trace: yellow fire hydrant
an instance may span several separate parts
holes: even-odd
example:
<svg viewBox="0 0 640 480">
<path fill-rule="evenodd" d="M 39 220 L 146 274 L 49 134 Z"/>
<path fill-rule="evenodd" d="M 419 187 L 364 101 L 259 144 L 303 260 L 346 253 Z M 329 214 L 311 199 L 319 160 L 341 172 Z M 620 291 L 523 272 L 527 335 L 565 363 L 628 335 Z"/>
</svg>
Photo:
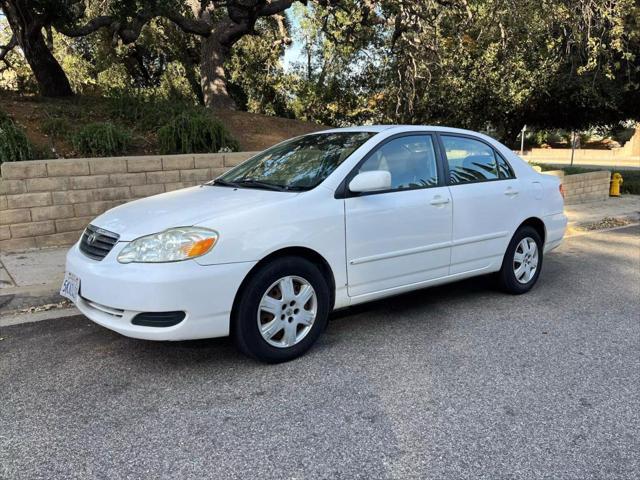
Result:
<svg viewBox="0 0 640 480">
<path fill-rule="evenodd" d="M 623 182 L 623 178 L 621 174 L 619 173 L 614 173 L 612 176 L 610 183 L 610 196 L 616 197 L 620 196 L 620 186 Z"/>
</svg>

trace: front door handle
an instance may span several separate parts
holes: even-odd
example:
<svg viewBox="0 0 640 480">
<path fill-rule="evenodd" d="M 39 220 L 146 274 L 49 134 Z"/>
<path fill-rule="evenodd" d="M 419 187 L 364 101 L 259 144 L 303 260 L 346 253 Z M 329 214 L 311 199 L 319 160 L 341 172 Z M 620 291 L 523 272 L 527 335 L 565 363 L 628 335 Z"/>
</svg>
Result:
<svg viewBox="0 0 640 480">
<path fill-rule="evenodd" d="M 514 188 L 509 187 L 503 194 L 512 197 L 518 195 L 519 193 L 518 191 L 513 189 Z"/>
<path fill-rule="evenodd" d="M 438 195 L 433 198 L 430 202 L 431 205 L 436 206 L 445 205 L 449 203 L 450 202 L 449 198 L 444 198 Z"/>
</svg>

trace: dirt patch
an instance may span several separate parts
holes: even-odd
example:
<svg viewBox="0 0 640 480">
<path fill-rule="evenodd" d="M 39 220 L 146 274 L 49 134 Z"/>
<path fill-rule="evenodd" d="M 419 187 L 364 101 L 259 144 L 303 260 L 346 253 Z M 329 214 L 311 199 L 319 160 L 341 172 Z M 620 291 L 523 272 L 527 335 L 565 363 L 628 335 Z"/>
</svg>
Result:
<svg viewBox="0 0 640 480">
<path fill-rule="evenodd" d="M 316 131 L 327 129 L 328 127 L 298 120 L 278 117 L 273 117 L 245 112 L 233 111 L 215 111 L 215 116 L 221 120 L 240 144 L 241 150 L 246 151 L 259 151 L 289 138 Z"/>
<path fill-rule="evenodd" d="M 600 230 L 624 226 L 628 225 L 634 222 L 627 218 L 617 217 L 606 217 L 596 222 L 585 223 L 576 226 L 577 230 L 587 231 Z"/>
</svg>

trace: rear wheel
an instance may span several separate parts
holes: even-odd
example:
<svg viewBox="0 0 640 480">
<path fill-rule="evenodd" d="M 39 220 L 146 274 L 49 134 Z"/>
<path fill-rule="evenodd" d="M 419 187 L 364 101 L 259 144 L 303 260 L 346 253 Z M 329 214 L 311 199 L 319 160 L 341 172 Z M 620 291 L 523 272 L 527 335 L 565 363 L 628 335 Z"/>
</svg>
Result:
<svg viewBox="0 0 640 480">
<path fill-rule="evenodd" d="M 291 360 L 305 353 L 315 342 L 326 326 L 329 312 L 329 291 L 327 283 L 319 269 L 310 261 L 297 257 L 284 257 L 275 260 L 258 270 L 247 283 L 234 311 L 233 322 L 233 335 L 238 348 L 246 354 L 264 362 L 275 363 Z"/>
<path fill-rule="evenodd" d="M 542 267 L 543 253 L 543 245 L 542 240 L 538 232 L 533 228 L 529 226 L 523 226 L 514 235 L 506 251 L 501 269 L 498 275 L 498 278 L 501 288 L 505 291 L 512 294 L 520 294 L 528 292 L 536 283 Z"/>
</svg>

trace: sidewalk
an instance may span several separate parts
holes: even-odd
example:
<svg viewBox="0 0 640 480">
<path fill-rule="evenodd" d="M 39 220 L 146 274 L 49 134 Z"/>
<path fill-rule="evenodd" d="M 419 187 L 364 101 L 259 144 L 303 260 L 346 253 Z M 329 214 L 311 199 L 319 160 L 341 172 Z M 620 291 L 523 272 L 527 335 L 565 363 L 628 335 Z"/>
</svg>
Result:
<svg viewBox="0 0 640 480">
<path fill-rule="evenodd" d="M 0 253 L 0 315 L 9 311 L 16 311 L 30 307 L 61 302 L 62 298 L 57 294 L 64 274 L 65 255 L 69 247 L 52 249 L 32 250 L 21 253 Z"/>
<path fill-rule="evenodd" d="M 605 201 L 601 201 L 565 206 L 565 212 L 568 218 L 570 226 L 579 226 L 582 224 L 596 222 L 607 217 L 612 218 L 625 218 L 630 220 L 634 223 L 640 221 L 640 195 L 624 195 L 620 197 L 610 197 Z"/>
<path fill-rule="evenodd" d="M 0 316 L 26 310 L 30 308 L 50 304 L 57 304 L 63 300 L 58 293 L 64 273 L 65 254 L 69 247 L 52 249 L 34 250 L 21 253 L 0 254 Z M 567 206 L 565 210 L 569 220 L 569 235 L 581 226 L 579 225 L 597 222 L 607 218 L 625 219 L 635 223 L 640 221 L 640 195 L 626 195 L 618 198 L 610 198 L 604 201 Z"/>
</svg>

